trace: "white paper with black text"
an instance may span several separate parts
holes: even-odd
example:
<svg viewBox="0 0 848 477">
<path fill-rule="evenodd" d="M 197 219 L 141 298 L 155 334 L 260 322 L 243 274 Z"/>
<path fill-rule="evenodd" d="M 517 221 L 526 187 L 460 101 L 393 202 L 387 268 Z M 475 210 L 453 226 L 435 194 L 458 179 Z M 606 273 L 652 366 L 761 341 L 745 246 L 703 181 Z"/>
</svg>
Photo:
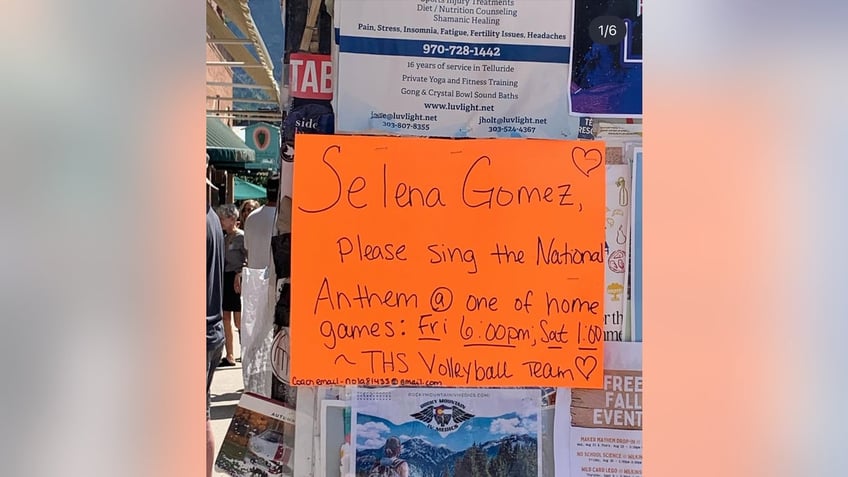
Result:
<svg viewBox="0 0 848 477">
<path fill-rule="evenodd" d="M 642 475 L 642 344 L 633 342 L 605 342 L 604 389 L 595 390 L 560 388 L 557 394 L 554 437 L 555 453 L 555 477 L 628 477 Z"/>
</svg>

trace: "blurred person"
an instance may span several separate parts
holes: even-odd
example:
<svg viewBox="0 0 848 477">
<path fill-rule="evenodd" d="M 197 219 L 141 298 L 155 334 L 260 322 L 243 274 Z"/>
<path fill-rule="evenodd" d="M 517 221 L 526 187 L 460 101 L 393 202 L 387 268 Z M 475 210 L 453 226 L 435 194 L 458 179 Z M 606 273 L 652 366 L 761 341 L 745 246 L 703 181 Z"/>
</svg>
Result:
<svg viewBox="0 0 848 477">
<path fill-rule="evenodd" d="M 257 200 L 248 199 L 241 203 L 239 213 L 239 228 L 244 230 L 247 218 L 254 210 L 261 206 Z M 236 291 L 241 297 L 241 274 L 238 274 L 235 286 Z M 235 360 L 239 363 L 241 360 L 241 356 Z M 241 337 L 240 332 L 240 326 L 239 329 L 239 337 Z"/>
<path fill-rule="evenodd" d="M 275 234 L 277 201 L 280 183 L 280 176 L 276 174 L 269 177 L 266 186 L 266 204 L 253 211 L 246 219 L 244 230 L 244 240 L 247 251 L 247 267 L 253 269 L 265 269 L 270 266 L 271 252 L 271 237 Z"/>
<path fill-rule="evenodd" d="M 245 226 L 247 217 L 256 209 L 260 206 L 259 202 L 255 200 L 249 199 L 242 202 L 240 206 L 239 215 L 239 222 L 238 227 L 243 230 Z"/>
<path fill-rule="evenodd" d="M 399 457 L 402 451 L 402 447 L 399 438 L 395 436 L 391 436 L 387 440 L 384 447 L 384 457 L 379 460 L 369 472 L 368 477 L 409 477 L 409 467 L 407 462 Z"/>
<path fill-rule="evenodd" d="M 210 418 L 210 409 L 211 405 L 210 390 L 213 375 L 222 357 L 224 345 L 223 314 L 222 308 L 223 298 L 224 253 L 224 237 L 219 218 L 207 200 L 206 226 L 206 267 L 207 271 L 206 284 L 206 366 L 207 378 L 206 395 L 207 399 L 206 416 L 207 451 L 207 477 L 211 477 L 215 448 L 214 436 L 212 432 Z M 211 183 L 207 177 L 207 186 L 216 189 Z M 209 158 L 207 154 L 207 167 Z"/>
<path fill-rule="evenodd" d="M 246 250 L 244 244 L 244 232 L 237 227 L 239 212 L 234 204 L 226 204 L 218 207 L 217 211 L 224 234 L 225 259 L 223 289 L 223 323 L 225 338 L 225 346 L 226 354 L 218 366 L 224 367 L 235 365 L 234 352 L 234 336 L 232 328 L 234 322 L 236 330 L 240 332 L 241 307 L 240 284 L 242 269 L 246 264 Z"/>
</svg>

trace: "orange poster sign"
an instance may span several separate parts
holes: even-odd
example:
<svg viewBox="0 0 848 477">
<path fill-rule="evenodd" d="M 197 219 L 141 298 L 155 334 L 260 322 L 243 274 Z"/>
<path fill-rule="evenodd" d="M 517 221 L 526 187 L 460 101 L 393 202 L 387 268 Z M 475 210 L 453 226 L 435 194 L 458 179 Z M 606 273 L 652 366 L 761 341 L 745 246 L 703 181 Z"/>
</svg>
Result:
<svg viewBox="0 0 848 477">
<path fill-rule="evenodd" d="M 291 353 L 291 378 L 294 385 L 399 385 L 481 387 L 518 386 L 553 386 L 601 388 L 603 378 L 603 318 L 605 238 L 605 183 L 603 142 L 495 139 L 458 140 L 367 136 L 297 135 L 293 183 Z"/>
</svg>

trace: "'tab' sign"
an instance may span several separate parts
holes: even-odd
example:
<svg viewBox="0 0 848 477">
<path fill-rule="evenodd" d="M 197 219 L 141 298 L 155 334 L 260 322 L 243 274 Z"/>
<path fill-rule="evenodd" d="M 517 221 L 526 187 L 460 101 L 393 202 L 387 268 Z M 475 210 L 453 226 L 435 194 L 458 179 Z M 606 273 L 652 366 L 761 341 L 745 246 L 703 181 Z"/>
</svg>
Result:
<svg viewBox="0 0 848 477">
<path fill-rule="evenodd" d="M 290 57 L 290 81 L 291 95 L 295 98 L 332 100 L 332 63 L 331 56 L 301 53 L 292 53 Z"/>
</svg>

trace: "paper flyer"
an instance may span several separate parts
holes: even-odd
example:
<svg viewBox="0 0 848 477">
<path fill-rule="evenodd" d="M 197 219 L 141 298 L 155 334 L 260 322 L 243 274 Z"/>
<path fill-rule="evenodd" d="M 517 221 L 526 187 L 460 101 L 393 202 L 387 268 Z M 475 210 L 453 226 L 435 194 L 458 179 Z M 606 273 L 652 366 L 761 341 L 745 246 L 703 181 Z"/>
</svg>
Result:
<svg viewBox="0 0 848 477">
<path fill-rule="evenodd" d="M 295 411 L 280 405 L 268 399 L 252 394 L 243 394 L 237 407 L 215 463 L 217 469 L 233 477 L 293 476 L 293 468 Z"/>
<path fill-rule="evenodd" d="M 355 446 L 354 465 L 357 477 L 404 475 L 411 477 L 471 477 L 481 475 L 513 475 L 528 477 L 539 475 L 540 447 L 540 393 L 538 388 L 495 389 L 421 388 L 354 389 L 352 404 L 353 442 Z"/>
<path fill-rule="evenodd" d="M 338 27 L 338 57 L 335 101 L 337 105 L 337 128 L 340 132 L 455 137 L 517 137 L 575 139 L 578 119 L 569 115 L 567 81 L 571 41 L 571 0 L 537 2 L 410 0 L 358 0 L 337 3 L 335 21 Z"/>
<path fill-rule="evenodd" d="M 625 317 L 627 310 L 626 281 L 628 269 L 629 237 L 630 233 L 631 165 L 615 164 L 606 166 L 606 253 L 604 317 L 605 342 L 624 340 Z"/>
<path fill-rule="evenodd" d="M 606 154 L 605 156 L 607 165 L 629 165 L 628 157 L 632 157 L 627 154 L 627 146 L 630 144 L 637 144 L 641 145 L 643 127 L 641 121 L 613 119 L 592 119 L 592 130 L 596 140 L 603 140 L 606 145 Z"/>
<path fill-rule="evenodd" d="M 641 141 L 643 136 L 643 125 L 641 120 L 636 120 L 614 119 L 606 118 L 593 121 L 593 130 L 595 135 L 595 139 L 602 140 L 609 144 L 611 143 L 618 144 L 625 141 Z"/>
<path fill-rule="evenodd" d="M 612 342 L 605 345 L 604 390 L 595 390 L 559 388 L 556 407 L 554 441 L 555 449 L 555 477 L 629 477 L 642 475 L 642 344 L 632 342 Z"/>
<path fill-rule="evenodd" d="M 292 262 L 291 352 L 291 383 L 296 386 L 318 385 L 507 387 L 520 386 L 602 386 L 605 279 L 606 171 L 601 141 L 518 141 L 502 139 L 467 140 L 403 137 L 300 135 L 297 140 L 298 154 L 294 184 Z M 623 284 L 618 284 L 609 298 L 623 304 Z"/>
</svg>

